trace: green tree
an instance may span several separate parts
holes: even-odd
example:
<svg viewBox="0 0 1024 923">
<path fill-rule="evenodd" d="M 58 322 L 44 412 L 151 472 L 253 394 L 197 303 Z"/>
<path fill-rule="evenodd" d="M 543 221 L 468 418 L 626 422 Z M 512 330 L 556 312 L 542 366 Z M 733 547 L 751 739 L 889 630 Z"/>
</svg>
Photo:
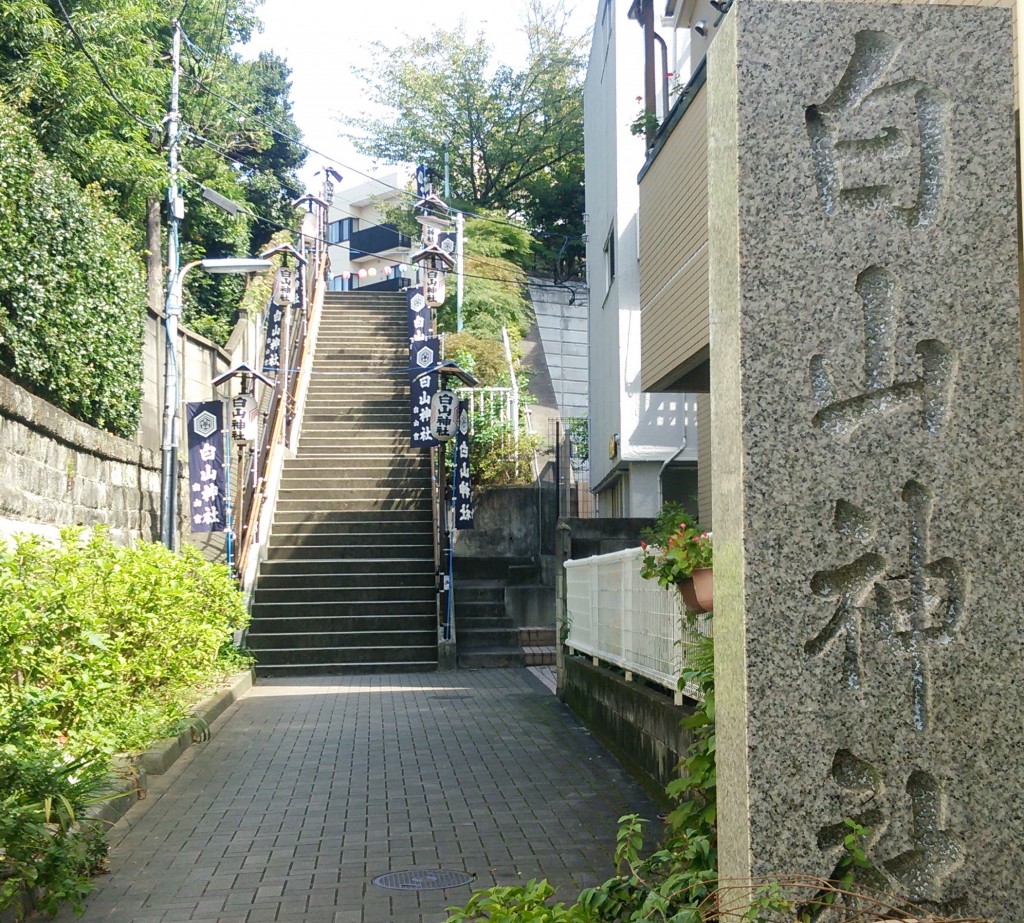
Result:
<svg viewBox="0 0 1024 923">
<path fill-rule="evenodd" d="M 541 0 L 529 0 L 526 10 L 527 55 L 523 67 L 493 66 L 491 49 L 482 35 L 468 37 L 464 23 L 425 39 L 413 39 L 392 50 L 378 42 L 378 63 L 371 69 L 359 70 L 372 103 L 391 108 L 385 117 L 352 116 L 343 121 L 361 152 L 388 162 L 426 162 L 439 168 L 449 154 L 453 202 L 473 209 L 495 209 L 524 221 L 529 227 L 549 229 L 551 237 L 543 237 L 539 248 L 550 255 L 558 252 L 565 237 L 581 238 L 583 172 L 582 83 L 586 37 L 571 37 L 567 30 L 567 17 L 561 0 L 546 8 Z"/>
<path fill-rule="evenodd" d="M 134 248 L 152 253 L 149 265 L 151 291 L 160 299 L 160 205 L 166 197 L 167 181 L 165 116 L 170 96 L 172 22 L 180 13 L 186 38 L 182 54 L 181 139 L 182 193 L 186 202 L 186 220 L 182 229 L 182 257 L 233 255 L 255 251 L 274 234 L 276 224 L 295 224 L 290 202 L 298 191 L 296 172 L 305 157 L 299 138 L 288 101 L 289 71 L 283 60 L 269 53 L 247 62 L 234 49 L 249 38 L 257 24 L 253 0 L 59 0 L 6 0 L 0 19 L 0 95 L 26 117 L 44 151 L 82 185 L 95 187 L 134 231 Z M 237 279 L 191 287 L 185 318 L 212 333 L 229 330 L 240 286 Z M 257 221 L 247 214 L 229 216 L 201 198 L 205 185 L 267 220 Z"/>
<path fill-rule="evenodd" d="M 463 309 L 463 329 L 467 332 L 486 339 L 500 339 L 502 327 L 506 328 L 513 340 L 518 340 L 526 333 L 533 316 L 530 304 L 526 297 L 526 277 L 521 267 L 528 258 L 534 239 L 524 229 L 482 217 L 467 220 L 465 224 L 465 271 Z M 457 328 L 455 280 L 453 275 L 449 280 L 446 301 L 438 311 L 438 328 L 445 332 L 455 332 Z"/>
</svg>

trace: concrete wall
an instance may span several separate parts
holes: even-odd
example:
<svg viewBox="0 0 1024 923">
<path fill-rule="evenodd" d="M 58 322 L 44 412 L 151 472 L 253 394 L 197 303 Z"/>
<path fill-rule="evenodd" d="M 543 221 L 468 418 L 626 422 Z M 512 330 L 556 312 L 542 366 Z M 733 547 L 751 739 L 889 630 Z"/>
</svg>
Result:
<svg viewBox="0 0 1024 923">
<path fill-rule="evenodd" d="M 546 279 L 530 286 L 528 290 L 534 309 L 539 333 L 558 411 L 563 420 L 569 417 L 588 416 L 588 391 L 587 292 L 577 285 L 574 304 L 570 304 L 569 291 L 554 289 Z"/>
<path fill-rule="evenodd" d="M 558 546 L 556 553 L 561 560 L 582 558 L 638 547 L 640 540 L 640 532 L 653 524 L 653 518 L 599 519 L 573 519 L 560 519 L 558 527 Z"/>
<path fill-rule="evenodd" d="M 553 554 L 554 547 L 554 526 L 555 493 L 553 485 L 536 482 L 530 485 L 479 488 L 474 495 L 474 529 L 454 532 L 454 545 L 456 557 L 495 557 L 530 558 Z"/>
<path fill-rule="evenodd" d="M 0 536 L 24 531 L 55 535 L 61 527 L 78 524 L 85 526 L 108 525 L 116 536 L 156 539 L 159 531 L 160 483 L 160 456 L 155 452 L 87 425 L 0 376 Z"/>
<path fill-rule="evenodd" d="M 663 787 L 678 776 L 677 765 L 690 744 L 689 732 L 682 728 L 681 721 L 693 713 L 692 705 L 676 706 L 664 692 L 655 691 L 638 682 L 627 682 L 615 671 L 599 666 L 582 657 L 571 657 L 565 659 L 564 680 L 559 692 L 561 698 L 577 714 L 592 733 L 648 785 L 651 794 L 665 800 Z"/>
<path fill-rule="evenodd" d="M 163 314 L 150 311 L 147 315 L 143 343 L 143 396 L 138 441 L 144 447 L 154 452 L 160 452 L 162 435 L 164 360 L 165 352 Z M 213 397 L 211 381 L 232 366 L 228 352 L 203 337 L 184 327 L 179 326 L 178 364 L 181 386 L 181 401 L 186 402 L 208 400 Z"/>
</svg>

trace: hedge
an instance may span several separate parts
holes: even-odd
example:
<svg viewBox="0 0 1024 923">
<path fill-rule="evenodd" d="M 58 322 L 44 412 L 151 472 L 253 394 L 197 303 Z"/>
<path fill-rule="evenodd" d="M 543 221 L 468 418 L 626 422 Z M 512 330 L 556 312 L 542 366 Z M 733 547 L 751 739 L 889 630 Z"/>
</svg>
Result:
<svg viewBox="0 0 1024 923">
<path fill-rule="evenodd" d="M 85 422 L 129 438 L 135 436 L 140 414 L 142 378 L 142 338 L 147 294 L 140 259 L 132 246 L 127 227 L 104 207 L 98 193 L 84 189 L 41 153 L 28 127 L 7 105 L 0 101 L 0 371 Z"/>
</svg>

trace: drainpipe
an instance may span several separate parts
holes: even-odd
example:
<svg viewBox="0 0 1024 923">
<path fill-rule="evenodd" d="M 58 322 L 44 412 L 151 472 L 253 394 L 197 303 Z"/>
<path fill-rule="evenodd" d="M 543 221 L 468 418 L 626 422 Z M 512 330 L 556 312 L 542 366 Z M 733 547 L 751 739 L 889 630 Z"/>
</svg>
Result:
<svg viewBox="0 0 1024 923">
<path fill-rule="evenodd" d="M 644 58 L 645 78 L 644 91 L 645 111 L 656 115 L 655 82 L 655 65 L 654 42 L 655 31 L 654 18 L 654 0 L 641 0 L 639 13 L 644 34 Z M 657 130 L 653 125 L 648 125 L 646 133 L 646 144 L 648 151 L 654 144 Z"/>
<path fill-rule="evenodd" d="M 679 457 L 686 449 L 688 445 L 688 441 L 684 435 L 683 442 L 675 452 L 664 461 L 659 471 L 658 484 L 658 509 L 660 510 L 663 504 L 663 497 L 662 478 L 667 467 Z"/>
<path fill-rule="evenodd" d="M 670 109 L 669 98 L 668 50 L 666 41 L 657 33 L 653 33 L 653 38 L 661 46 L 662 70 L 662 98 L 663 112 L 661 116 L 661 122 L 667 120 Z"/>
</svg>

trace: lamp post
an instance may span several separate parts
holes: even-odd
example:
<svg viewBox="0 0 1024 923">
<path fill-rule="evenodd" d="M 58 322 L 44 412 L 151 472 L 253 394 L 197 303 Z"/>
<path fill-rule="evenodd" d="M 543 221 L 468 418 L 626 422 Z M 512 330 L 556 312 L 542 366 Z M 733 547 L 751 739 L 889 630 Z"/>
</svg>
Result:
<svg viewBox="0 0 1024 923">
<path fill-rule="evenodd" d="M 177 510 L 177 497 L 180 391 L 176 349 L 178 324 L 182 309 L 182 294 L 184 278 L 189 271 L 197 266 L 212 274 L 242 274 L 265 271 L 273 266 L 270 260 L 246 258 L 211 258 L 191 262 L 184 265 L 169 282 L 165 310 L 165 340 L 164 407 L 162 434 L 161 533 L 161 542 L 173 551 L 175 533 L 174 526 Z"/>
</svg>

